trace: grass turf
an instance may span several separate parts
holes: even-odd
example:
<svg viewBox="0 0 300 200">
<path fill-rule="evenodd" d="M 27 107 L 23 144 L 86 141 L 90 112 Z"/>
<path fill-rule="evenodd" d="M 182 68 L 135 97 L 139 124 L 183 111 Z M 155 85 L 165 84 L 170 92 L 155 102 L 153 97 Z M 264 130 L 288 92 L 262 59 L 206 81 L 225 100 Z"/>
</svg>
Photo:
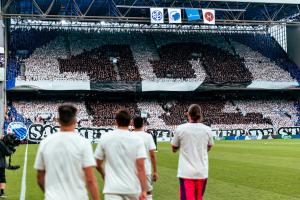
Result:
<svg viewBox="0 0 300 200">
<path fill-rule="evenodd" d="M 300 182 L 300 140 L 266 140 L 262 141 L 218 141 L 215 146 L 209 154 L 210 158 L 210 175 L 207 188 L 205 195 L 205 200 L 245 200 L 249 199 L 270 200 L 293 200 L 300 199 L 300 192 L 299 188 Z M 165 143 L 159 143 L 159 152 L 157 153 L 160 178 L 158 182 L 154 184 L 154 199 L 159 200 L 173 200 L 178 199 L 178 181 L 176 177 L 178 154 L 171 153 L 169 144 Z M 21 169 L 14 171 L 7 171 L 7 195 L 9 200 L 15 200 L 19 199 L 20 192 L 24 158 L 25 145 L 18 147 L 16 154 L 13 157 L 13 164 L 21 164 Z M 26 200 L 38 200 L 43 199 L 43 195 L 36 183 L 36 173 L 33 167 L 34 160 L 38 145 L 29 145 L 28 152 L 28 159 L 26 188 Z M 98 174 L 97 175 L 101 188 L 103 185 Z"/>
</svg>

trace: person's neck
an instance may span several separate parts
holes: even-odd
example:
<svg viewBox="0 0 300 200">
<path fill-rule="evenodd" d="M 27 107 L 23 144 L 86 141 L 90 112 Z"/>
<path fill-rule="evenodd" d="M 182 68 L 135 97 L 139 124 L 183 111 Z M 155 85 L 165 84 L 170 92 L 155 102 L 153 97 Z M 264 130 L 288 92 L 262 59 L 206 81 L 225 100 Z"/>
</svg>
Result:
<svg viewBox="0 0 300 200">
<path fill-rule="evenodd" d="M 126 126 L 118 126 L 118 129 L 123 130 L 128 130 L 130 129 Z"/>
<path fill-rule="evenodd" d="M 189 123 L 200 123 L 201 121 L 200 120 L 192 121 L 194 120 L 189 120 Z"/>
<path fill-rule="evenodd" d="M 60 127 L 60 131 L 63 132 L 74 132 L 75 129 L 72 127 Z"/>
<path fill-rule="evenodd" d="M 143 127 L 142 128 L 134 129 L 134 132 L 139 132 L 144 130 Z"/>
</svg>

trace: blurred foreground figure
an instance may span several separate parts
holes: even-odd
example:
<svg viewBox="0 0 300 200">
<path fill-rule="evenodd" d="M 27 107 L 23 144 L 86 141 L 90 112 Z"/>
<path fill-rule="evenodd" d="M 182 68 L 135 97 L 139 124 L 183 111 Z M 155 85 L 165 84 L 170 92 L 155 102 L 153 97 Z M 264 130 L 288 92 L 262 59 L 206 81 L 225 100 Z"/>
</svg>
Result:
<svg viewBox="0 0 300 200">
<path fill-rule="evenodd" d="M 145 132 L 144 129 L 144 119 L 141 117 L 135 117 L 133 120 L 134 129 L 133 133 L 134 133 L 140 138 L 143 140 L 147 155 L 147 157 L 145 161 L 145 165 L 147 180 L 147 200 L 151 200 L 153 199 L 152 194 L 153 186 L 153 182 L 156 182 L 158 178 L 158 174 L 157 169 L 155 152 L 156 148 L 153 137 L 152 138 L 151 134 Z M 152 166 L 153 171 L 152 173 L 151 167 Z"/>
<path fill-rule="evenodd" d="M 95 156 L 97 160 L 97 168 L 101 175 L 104 181 L 104 187 L 103 192 L 105 196 L 105 200 L 145 200 L 147 192 L 147 185 L 144 162 L 147 157 L 143 141 L 137 136 L 128 130 L 130 123 L 131 117 L 127 110 L 120 110 L 116 116 L 116 121 L 117 129 L 102 136 L 96 149 Z"/>
<path fill-rule="evenodd" d="M 60 132 L 51 135 L 42 141 L 39 147 L 34 167 L 37 171 L 37 180 L 40 187 L 45 193 L 45 200 L 88 200 L 88 194 L 86 187 L 89 189 L 93 200 L 99 200 L 100 198 L 96 179 L 93 172 L 93 168 L 96 164 L 94 159 L 91 145 L 89 141 L 74 132 L 76 125 L 76 117 L 77 109 L 71 105 L 61 105 L 58 110 L 59 114 Z"/>
<path fill-rule="evenodd" d="M 187 114 L 188 119 L 188 123 L 183 124 L 178 126 L 174 132 L 174 136 L 171 143 L 172 145 L 172 149 L 174 153 L 180 150 L 178 169 L 178 175 L 180 182 L 180 200 L 202 200 L 204 194 L 208 176 L 208 152 L 213 145 L 213 139 L 212 132 L 211 128 L 201 123 L 202 121 L 202 114 L 201 109 L 199 105 L 194 104 L 189 107 Z"/>
</svg>

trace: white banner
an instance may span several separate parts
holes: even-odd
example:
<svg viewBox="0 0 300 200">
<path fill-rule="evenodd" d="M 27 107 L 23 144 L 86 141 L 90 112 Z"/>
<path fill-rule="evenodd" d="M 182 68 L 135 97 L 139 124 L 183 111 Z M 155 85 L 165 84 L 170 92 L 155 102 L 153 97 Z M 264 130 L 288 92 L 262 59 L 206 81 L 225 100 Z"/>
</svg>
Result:
<svg viewBox="0 0 300 200">
<path fill-rule="evenodd" d="M 151 23 L 164 23 L 164 12 L 163 8 L 150 8 L 150 11 Z"/>
<path fill-rule="evenodd" d="M 170 8 L 169 7 L 168 12 L 169 23 L 182 23 L 182 20 L 181 9 Z"/>
<path fill-rule="evenodd" d="M 0 66 L 0 82 L 4 81 L 4 75 L 5 71 L 3 67 Z"/>
<path fill-rule="evenodd" d="M 210 24 L 214 25 L 215 23 L 215 10 L 209 9 L 202 9 L 204 23 L 206 24 Z"/>
</svg>

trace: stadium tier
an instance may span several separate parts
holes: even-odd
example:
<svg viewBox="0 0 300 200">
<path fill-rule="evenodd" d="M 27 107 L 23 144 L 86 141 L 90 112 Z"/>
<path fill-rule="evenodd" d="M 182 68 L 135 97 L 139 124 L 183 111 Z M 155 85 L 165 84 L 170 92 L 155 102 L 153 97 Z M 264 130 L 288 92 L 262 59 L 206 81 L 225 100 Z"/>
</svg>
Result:
<svg viewBox="0 0 300 200">
<path fill-rule="evenodd" d="M 9 89 L 23 86 L 49 90 L 106 90 L 115 90 L 121 86 L 122 90 L 139 91 L 194 91 L 198 89 L 219 87 L 280 89 L 298 87 L 300 79 L 300 72 L 296 64 L 292 62 L 284 51 L 270 35 L 243 33 L 238 34 L 234 33 L 221 34 L 213 33 L 174 33 L 162 32 L 148 33 L 138 32 L 108 32 L 96 33 L 37 30 L 25 30 L 17 29 L 12 31 L 9 48 L 10 53 L 7 71 L 8 85 Z"/>
<path fill-rule="evenodd" d="M 29 126 L 33 123 L 57 125 L 57 107 L 63 103 L 72 103 L 79 109 L 78 120 L 78 125 L 84 127 L 101 127 L 110 128 L 114 127 L 114 116 L 117 111 L 122 108 L 129 110 L 132 115 L 136 115 L 140 114 L 147 119 L 149 129 L 162 129 L 173 130 L 178 125 L 186 121 L 184 114 L 191 103 L 197 103 L 203 108 L 204 122 L 209 125 L 214 129 L 219 130 L 226 130 L 241 129 L 243 130 L 273 128 L 275 131 L 282 127 L 293 127 L 298 124 L 298 118 L 300 114 L 299 109 L 299 102 L 279 100 L 258 100 L 202 101 L 147 101 L 140 101 L 136 102 L 120 100 L 116 101 L 108 101 L 90 100 L 78 102 L 67 102 L 54 100 L 52 101 L 14 101 L 8 106 L 6 118 L 6 125 L 12 121 L 16 121 L 23 122 Z"/>
</svg>

